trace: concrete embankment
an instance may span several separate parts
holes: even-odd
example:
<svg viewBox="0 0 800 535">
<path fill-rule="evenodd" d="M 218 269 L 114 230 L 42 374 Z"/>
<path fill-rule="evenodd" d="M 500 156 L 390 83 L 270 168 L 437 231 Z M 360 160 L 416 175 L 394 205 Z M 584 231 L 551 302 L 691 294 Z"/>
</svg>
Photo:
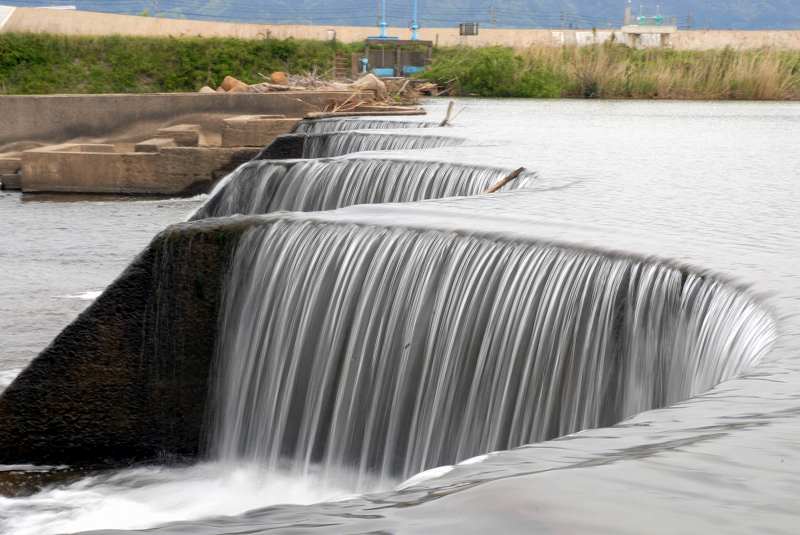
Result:
<svg viewBox="0 0 800 535">
<path fill-rule="evenodd" d="M 376 32 L 372 26 L 333 26 L 246 24 L 178 19 L 164 19 L 90 12 L 16 8 L 4 15 L 0 12 L 0 32 L 27 32 L 69 35 L 100 35 L 233 37 L 251 39 L 262 39 L 266 36 L 278 38 L 296 38 L 329 40 L 329 30 L 335 30 L 337 39 L 344 42 L 361 41 Z M 503 45 L 517 47 L 540 46 L 586 45 L 604 42 L 613 37 L 619 42 L 625 42 L 620 30 L 565 29 L 504 29 L 482 28 L 478 36 L 460 37 L 458 27 L 421 28 L 419 34 L 421 39 L 430 40 L 442 46 L 464 45 L 469 46 Z M 693 30 L 676 32 L 671 38 L 671 47 L 681 50 L 701 50 L 729 47 L 737 49 L 751 49 L 765 47 L 800 49 L 800 30 L 784 31 Z M 407 28 L 388 28 L 389 35 L 408 36 Z"/>
<path fill-rule="evenodd" d="M 208 375 L 215 345 L 220 294 L 227 259 L 245 224 L 227 220 L 226 224 L 202 222 L 167 230 L 154 239 L 152 243 L 100 297 L 69 326 L 25 369 L 0 397 L 0 463 L 75 464 L 151 459 L 165 454 L 195 455 L 198 451 L 208 389 Z"/>
<path fill-rule="evenodd" d="M 4 112 L 0 120 L 0 182 L 5 189 L 20 189 L 25 192 L 51 192 L 182 195 L 207 191 L 215 181 L 249 159 L 278 136 L 291 131 L 306 113 L 318 111 L 353 97 L 353 92 L 292 92 L 257 94 L 161 94 L 18 96 L 0 97 L 0 107 Z M 73 142 L 37 147 L 48 142 L 62 142 L 68 140 Z"/>
<path fill-rule="evenodd" d="M 331 102 L 340 102 L 352 96 L 351 92 L 282 92 L 258 94 L 239 93 L 227 94 L 206 94 L 184 93 L 5 96 L 0 96 L 0 151 L 4 145 L 28 141 L 60 143 L 78 138 L 115 137 L 134 139 L 138 135 L 146 135 L 167 123 L 189 122 L 221 127 L 226 116 L 246 114 L 277 114 L 299 118 L 310 112 L 320 111 Z"/>
</svg>

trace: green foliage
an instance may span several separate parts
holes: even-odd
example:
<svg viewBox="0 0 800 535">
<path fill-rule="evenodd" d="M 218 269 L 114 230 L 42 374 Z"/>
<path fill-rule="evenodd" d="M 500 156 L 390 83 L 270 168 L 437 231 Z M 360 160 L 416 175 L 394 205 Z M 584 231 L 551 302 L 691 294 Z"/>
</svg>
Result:
<svg viewBox="0 0 800 535">
<path fill-rule="evenodd" d="M 464 48 L 441 49 L 429 69 L 423 74 L 424 78 L 441 83 L 455 83 L 461 94 L 489 97 L 526 97 L 537 98 L 557 97 L 560 93 L 560 81 L 556 75 L 542 65 L 524 65 L 523 59 L 514 53 L 512 49 L 504 47 Z"/>
<path fill-rule="evenodd" d="M 262 82 L 258 74 L 279 70 L 300 73 L 315 70 L 322 75 L 330 69 L 335 50 L 348 50 L 348 46 L 313 40 L 274 39 L 248 40 L 221 38 L 141 38 L 114 36 L 98 37 L 69 37 L 52 35 L 0 33 L 0 93 L 17 94 L 196 91 L 204 85 L 217 86 L 226 75 L 232 75 L 248 83 Z"/>
<path fill-rule="evenodd" d="M 765 100 L 800 99 L 800 53 L 793 51 L 779 51 L 770 49 L 739 51 L 728 48 L 708 51 L 677 51 L 669 49 L 637 50 L 611 42 L 603 45 L 580 47 L 536 47 L 520 50 L 503 47 L 468 48 L 462 47 L 438 49 L 430 68 L 422 77 L 440 84 L 453 84 L 458 94 L 491 97 L 541 97 L 723 99 L 754 99 Z"/>
</svg>

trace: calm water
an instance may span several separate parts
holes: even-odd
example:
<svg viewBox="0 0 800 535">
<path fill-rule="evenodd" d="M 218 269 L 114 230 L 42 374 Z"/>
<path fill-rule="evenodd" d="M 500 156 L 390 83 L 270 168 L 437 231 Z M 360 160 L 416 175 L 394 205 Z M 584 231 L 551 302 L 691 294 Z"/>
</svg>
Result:
<svg viewBox="0 0 800 535">
<path fill-rule="evenodd" d="M 796 499 L 800 492 L 800 295 L 798 223 L 800 104 L 463 100 L 457 126 L 444 132 L 469 139 L 469 146 L 433 150 L 427 157 L 535 169 L 543 179 L 522 198 L 510 193 L 475 199 L 432 201 L 419 206 L 347 209 L 333 218 L 453 227 L 469 226 L 500 235 L 519 235 L 655 256 L 715 271 L 753 289 L 777 317 L 780 336 L 770 356 L 744 376 L 670 408 L 644 413 L 611 428 L 587 431 L 436 472 L 437 477 L 405 491 L 308 506 L 280 506 L 215 523 L 205 521 L 161 529 L 165 532 L 193 533 L 295 527 L 299 533 L 313 526 L 328 532 L 384 530 L 429 531 L 583 531 L 617 533 L 666 532 L 795 532 L 797 518 Z M 0 196 L 0 220 L 5 224 L 0 243 L 0 371 L 7 379 L 31 358 L 114 277 L 159 229 L 186 216 L 198 201 L 23 202 L 17 194 Z M 25 499 L 0 501 L 0 518 L 13 517 L 18 534 L 102 528 L 142 528 L 170 521 L 232 513 L 283 502 L 304 503 L 346 496 L 346 489 L 320 489 L 313 480 L 295 483 L 301 490 L 280 492 L 291 484 L 253 471 L 240 472 L 201 465 L 195 469 L 126 470 Z M 444 101 L 429 104 L 432 116 L 443 114 Z"/>
</svg>

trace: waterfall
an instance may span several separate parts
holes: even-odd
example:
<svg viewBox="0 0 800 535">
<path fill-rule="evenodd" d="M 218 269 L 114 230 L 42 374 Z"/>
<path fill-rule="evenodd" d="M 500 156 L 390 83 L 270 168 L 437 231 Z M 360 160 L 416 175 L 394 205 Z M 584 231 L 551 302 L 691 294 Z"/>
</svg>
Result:
<svg viewBox="0 0 800 535">
<path fill-rule="evenodd" d="M 391 160 L 366 158 L 348 158 L 346 159 L 282 161 L 258 160 L 247 163 L 221 182 L 192 217 L 196 219 L 242 214 L 261 214 L 279 211 L 313 211 L 328 210 L 358 204 L 400 202 L 408 202 L 434 198 L 477 195 L 511 172 L 506 169 L 471 166 L 440 162 Z M 525 173 L 502 189 L 507 190 L 529 187 L 537 177 L 534 173 Z"/>
<path fill-rule="evenodd" d="M 300 122 L 293 131 L 297 133 L 313 134 L 337 132 L 352 130 L 393 129 L 414 128 L 429 128 L 439 126 L 438 123 L 432 122 L 410 121 L 404 121 L 388 119 L 362 118 L 324 118 L 326 119 L 305 120 Z"/>
<path fill-rule="evenodd" d="M 772 320 L 747 295 L 716 279 L 657 262 L 523 241 L 510 241 L 441 231 L 331 223 L 291 218 L 271 219 L 245 232 L 232 259 L 222 304 L 210 427 L 210 453 L 218 458 L 255 460 L 271 467 L 292 467 L 298 471 L 352 469 L 361 477 L 404 478 L 428 468 L 593 427 L 610 425 L 632 414 L 682 400 L 742 371 L 762 356 L 774 336 Z"/>
<path fill-rule="evenodd" d="M 393 134 L 387 133 L 355 132 L 347 131 L 307 135 L 303 149 L 303 158 L 315 158 L 334 157 L 356 152 L 373 151 L 424 149 L 460 145 L 465 141 L 460 138 L 432 135 Z"/>
</svg>

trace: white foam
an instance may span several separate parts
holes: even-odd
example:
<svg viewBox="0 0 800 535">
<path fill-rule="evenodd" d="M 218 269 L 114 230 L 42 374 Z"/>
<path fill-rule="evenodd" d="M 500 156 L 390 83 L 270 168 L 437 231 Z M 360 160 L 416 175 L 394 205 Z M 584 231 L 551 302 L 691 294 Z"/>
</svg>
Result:
<svg viewBox="0 0 800 535">
<path fill-rule="evenodd" d="M 102 529 L 144 529 L 172 521 L 198 519 L 208 517 L 240 514 L 252 509 L 284 503 L 304 504 L 341 499 L 353 496 L 350 491 L 336 487 L 314 476 L 307 477 L 269 472 L 255 465 L 210 463 L 180 468 L 148 467 L 131 469 L 107 475 L 86 478 L 66 486 L 49 488 L 32 496 L 16 498 L 0 498 L 0 533 L 8 535 L 41 535 Z"/>
<path fill-rule="evenodd" d="M 90 290 L 82 293 L 70 295 L 59 296 L 60 298 L 69 299 L 75 299 L 91 301 L 95 300 L 102 292 L 102 290 Z"/>
<path fill-rule="evenodd" d="M 396 487 L 396 490 L 401 490 L 435 478 L 440 477 L 452 471 L 454 467 L 451 465 L 446 465 L 424 471 L 417 474 L 408 479 Z"/>
<path fill-rule="evenodd" d="M 467 465 L 476 464 L 484 461 L 488 458 L 489 454 L 485 454 L 477 456 L 462 461 L 457 464 L 459 465 Z"/>
</svg>

